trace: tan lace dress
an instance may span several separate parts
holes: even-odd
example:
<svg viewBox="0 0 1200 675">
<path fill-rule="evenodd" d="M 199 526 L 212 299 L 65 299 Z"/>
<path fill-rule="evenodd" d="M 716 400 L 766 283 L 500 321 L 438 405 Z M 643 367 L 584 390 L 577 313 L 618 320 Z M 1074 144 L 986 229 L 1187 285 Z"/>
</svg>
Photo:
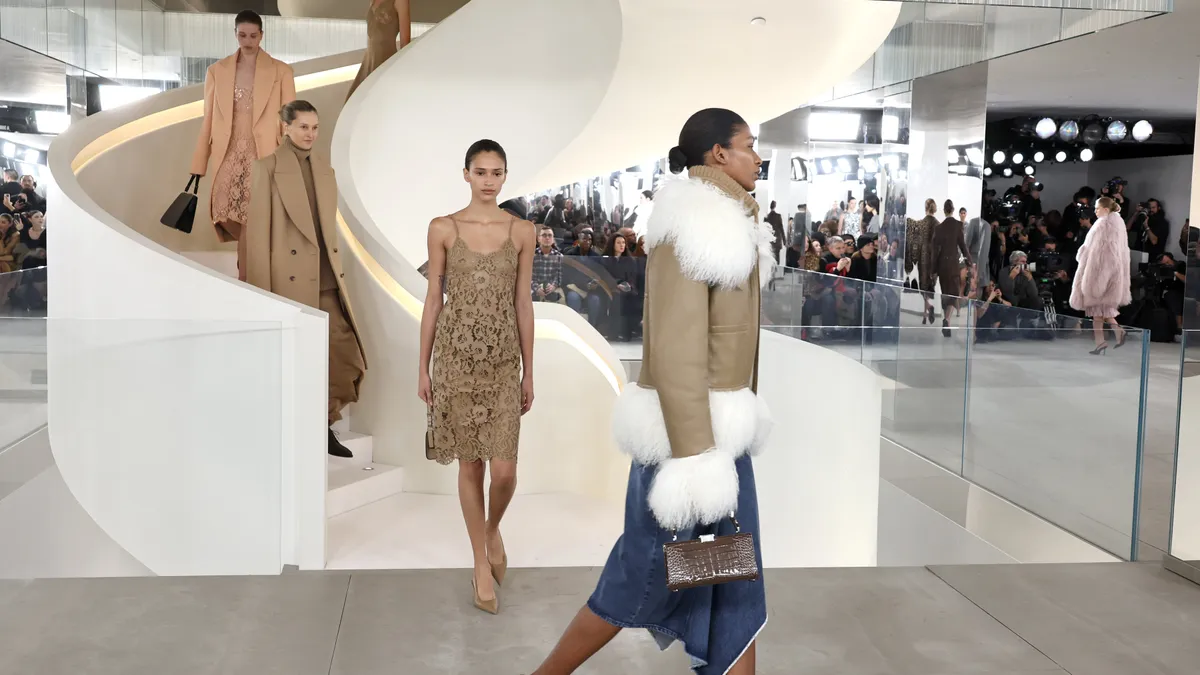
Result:
<svg viewBox="0 0 1200 675">
<path fill-rule="evenodd" d="M 243 225 L 247 222 L 250 197 L 252 166 L 258 155 L 253 133 L 253 93 L 256 61 L 242 58 L 239 54 L 236 70 L 231 139 L 227 152 L 214 178 L 212 193 L 212 222 L 234 221 Z"/>
<path fill-rule="evenodd" d="M 361 67 L 347 95 L 347 99 L 371 73 L 397 52 L 397 40 L 401 29 L 399 15 L 396 10 L 393 0 L 373 0 L 368 12 L 367 21 L 368 46 Z"/>
<path fill-rule="evenodd" d="M 521 355 L 514 300 L 519 257 L 511 238 L 513 222 L 509 223 L 509 235 L 499 250 L 489 253 L 478 253 L 468 248 L 455 225 L 456 238 L 446 257 L 446 281 L 447 303 L 438 318 L 435 335 L 432 372 L 433 398 L 434 458 L 440 463 L 497 459 L 515 461 L 517 457 L 521 401 Z"/>
</svg>

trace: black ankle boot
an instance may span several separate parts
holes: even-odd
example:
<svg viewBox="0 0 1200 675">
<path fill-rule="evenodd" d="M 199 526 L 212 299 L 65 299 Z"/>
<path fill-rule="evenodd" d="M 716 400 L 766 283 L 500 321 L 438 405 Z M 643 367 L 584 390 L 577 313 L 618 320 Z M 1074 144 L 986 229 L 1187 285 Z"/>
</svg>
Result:
<svg viewBox="0 0 1200 675">
<path fill-rule="evenodd" d="M 328 454 L 332 456 L 344 458 L 353 458 L 353 453 L 340 442 L 332 428 L 330 428 L 328 439 Z"/>
</svg>

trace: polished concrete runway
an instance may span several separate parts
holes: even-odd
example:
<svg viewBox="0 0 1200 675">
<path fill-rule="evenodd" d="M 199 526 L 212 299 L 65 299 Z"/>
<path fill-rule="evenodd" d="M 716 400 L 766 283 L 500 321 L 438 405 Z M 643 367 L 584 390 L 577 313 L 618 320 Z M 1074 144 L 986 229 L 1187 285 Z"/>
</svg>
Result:
<svg viewBox="0 0 1200 675">
<path fill-rule="evenodd" d="M 0 672 L 46 675 L 226 675 L 529 674 L 588 595 L 598 572 L 595 568 L 514 569 L 502 593 L 502 613 L 494 618 L 472 608 L 467 572 L 458 570 L 354 573 L 300 573 L 258 578 L 167 578 L 0 581 Z M 768 675 L 1194 675 L 1200 654 L 1200 588 L 1152 564 L 1121 564 L 769 570 L 766 575 L 771 619 L 760 640 L 758 673 Z M 627 630 L 580 673 L 687 673 L 686 661 L 677 647 L 661 655 L 645 632 Z"/>
</svg>

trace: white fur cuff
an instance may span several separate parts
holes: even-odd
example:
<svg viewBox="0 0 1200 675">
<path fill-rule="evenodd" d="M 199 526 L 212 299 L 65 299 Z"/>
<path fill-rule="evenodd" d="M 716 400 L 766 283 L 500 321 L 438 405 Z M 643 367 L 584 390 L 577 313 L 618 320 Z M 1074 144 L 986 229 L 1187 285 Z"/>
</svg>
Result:
<svg viewBox="0 0 1200 675">
<path fill-rule="evenodd" d="M 626 387 L 615 403 L 612 417 L 614 439 L 619 449 L 640 464 L 648 466 L 656 465 L 670 459 L 672 455 L 659 395 L 655 390 L 632 384 Z M 709 405 L 715 443 L 718 448 L 736 458 L 747 453 L 756 456 L 764 446 L 772 426 L 770 412 L 765 402 L 750 389 L 746 388 L 732 391 L 710 391 Z"/>
<path fill-rule="evenodd" d="M 712 450 L 699 455 L 669 460 L 660 465 L 650 489 L 648 499 L 649 507 L 660 526 L 668 530 L 683 530 L 694 526 L 714 523 L 736 511 L 739 488 L 738 476 L 734 459 L 729 453 Z"/>
</svg>

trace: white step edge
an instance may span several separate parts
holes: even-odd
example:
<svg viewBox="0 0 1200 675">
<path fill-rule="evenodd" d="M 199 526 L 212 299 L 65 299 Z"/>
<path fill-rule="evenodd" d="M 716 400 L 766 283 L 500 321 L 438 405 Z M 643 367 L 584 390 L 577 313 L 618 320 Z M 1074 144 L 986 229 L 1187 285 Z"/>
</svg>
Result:
<svg viewBox="0 0 1200 675">
<path fill-rule="evenodd" d="M 331 462 L 328 477 L 329 489 L 327 493 L 326 516 L 331 518 L 399 493 L 403 491 L 403 470 L 399 467 L 381 464 L 372 464 L 366 467 L 343 466 L 335 467 Z"/>
<path fill-rule="evenodd" d="M 339 441 L 354 454 L 352 458 L 341 458 L 330 456 L 328 458 L 330 469 L 354 466 L 360 468 L 373 464 L 373 437 L 349 431 L 340 431 L 335 428 Z"/>
</svg>

